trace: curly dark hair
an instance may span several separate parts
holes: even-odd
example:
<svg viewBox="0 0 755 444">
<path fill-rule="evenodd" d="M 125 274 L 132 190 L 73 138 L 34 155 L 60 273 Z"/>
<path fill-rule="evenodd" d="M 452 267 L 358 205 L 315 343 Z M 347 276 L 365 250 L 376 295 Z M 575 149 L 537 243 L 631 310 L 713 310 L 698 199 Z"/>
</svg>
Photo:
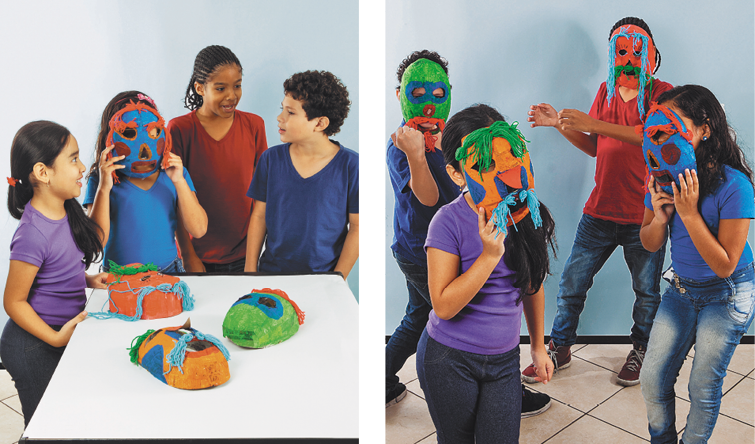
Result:
<svg viewBox="0 0 755 444">
<path fill-rule="evenodd" d="M 651 74 L 655 74 L 659 68 L 661 64 L 661 56 L 660 51 L 656 45 L 651 31 L 649 27 L 645 21 L 639 18 L 635 17 L 625 17 L 614 24 L 609 33 L 609 42 L 614 31 L 621 26 L 628 25 L 633 25 L 637 26 L 647 32 L 656 50 L 656 54 L 655 58 L 656 66 Z"/>
<path fill-rule="evenodd" d="M 306 114 L 308 120 L 324 116 L 329 119 L 329 126 L 323 131 L 327 136 L 331 136 L 339 132 L 349 112 L 351 103 L 347 89 L 340 79 L 328 71 L 309 70 L 304 72 L 294 74 L 284 82 L 284 94 L 290 94 L 293 99 L 303 102 L 302 107 Z"/>
<path fill-rule="evenodd" d="M 399 90 L 403 75 L 408 66 L 420 59 L 427 59 L 436 63 L 439 64 L 446 74 L 448 74 L 448 61 L 436 52 L 424 49 L 426 50 L 416 51 L 411 53 L 401 62 L 396 72 L 398 81 L 397 90 Z"/>
</svg>

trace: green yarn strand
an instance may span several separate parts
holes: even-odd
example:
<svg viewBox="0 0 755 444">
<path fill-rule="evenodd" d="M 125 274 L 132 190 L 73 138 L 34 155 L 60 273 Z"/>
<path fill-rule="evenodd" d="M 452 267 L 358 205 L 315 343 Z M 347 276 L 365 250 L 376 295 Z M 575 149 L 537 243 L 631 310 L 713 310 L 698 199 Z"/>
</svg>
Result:
<svg viewBox="0 0 755 444">
<path fill-rule="evenodd" d="M 120 266 L 111 260 L 109 260 L 109 266 L 110 268 L 109 273 L 116 276 L 127 275 L 134 275 L 138 273 L 150 271 L 158 271 L 158 267 L 151 263 L 150 263 L 136 267 L 134 266 L 129 267 L 125 266 Z"/>
<path fill-rule="evenodd" d="M 513 122 L 511 125 L 504 121 L 496 121 L 490 127 L 477 129 L 466 136 L 462 147 L 458 148 L 455 156 L 457 161 L 461 161 L 472 155 L 474 160 L 478 166 L 478 170 L 482 178 L 482 172 L 487 170 L 490 166 L 492 158 L 492 144 L 493 138 L 504 138 L 509 142 L 514 156 L 521 159 L 527 151 L 526 144 L 531 141 L 526 140 L 519 129 L 517 128 L 518 122 Z M 474 146 L 474 150 L 470 153 L 469 149 Z"/>
<path fill-rule="evenodd" d="M 132 340 L 131 347 L 127 349 L 129 350 L 130 361 L 135 365 L 139 365 L 138 360 L 138 351 L 141 345 L 148 336 L 156 331 L 152 329 L 150 329 L 142 335 L 136 337 Z"/>
</svg>

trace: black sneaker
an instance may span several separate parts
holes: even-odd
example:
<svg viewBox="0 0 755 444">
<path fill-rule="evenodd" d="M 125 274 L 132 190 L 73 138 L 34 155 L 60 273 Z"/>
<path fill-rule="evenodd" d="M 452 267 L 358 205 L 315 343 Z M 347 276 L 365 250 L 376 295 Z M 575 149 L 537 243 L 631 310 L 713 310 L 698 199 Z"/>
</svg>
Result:
<svg viewBox="0 0 755 444">
<path fill-rule="evenodd" d="M 404 384 L 399 382 L 391 389 L 386 391 L 386 408 L 398 403 L 407 395 L 407 390 Z"/>
<path fill-rule="evenodd" d="M 528 389 L 522 384 L 522 399 L 521 418 L 526 418 L 538 415 L 548 410 L 551 405 L 551 399 L 547 394 L 535 392 Z"/>
</svg>

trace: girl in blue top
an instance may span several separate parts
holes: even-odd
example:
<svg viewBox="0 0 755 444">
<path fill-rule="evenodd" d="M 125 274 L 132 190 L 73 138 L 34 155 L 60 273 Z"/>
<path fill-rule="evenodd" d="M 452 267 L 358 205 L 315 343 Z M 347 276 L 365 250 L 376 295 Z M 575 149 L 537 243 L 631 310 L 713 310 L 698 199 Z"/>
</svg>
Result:
<svg viewBox="0 0 755 444">
<path fill-rule="evenodd" d="M 179 218 L 190 235 L 198 239 L 206 233 L 208 217 L 198 202 L 189 173 L 183 167 L 181 158 L 170 152 L 171 140 L 164 121 L 157 111 L 152 99 L 137 91 L 126 91 L 115 96 L 103 112 L 96 148 L 96 159 L 90 170 L 84 206 L 88 207 L 89 215 L 103 230 L 102 242 L 105 255 L 103 264 L 106 271 L 112 261 L 120 266 L 135 263 L 154 263 L 161 272 L 184 272 L 174 239 Z"/>
<path fill-rule="evenodd" d="M 646 209 L 640 235 L 644 247 L 650 251 L 658 250 L 670 236 L 672 267 L 663 276 L 670 284 L 663 297 L 655 318 L 640 379 L 646 406 L 652 443 L 676 443 L 674 382 L 690 349 L 695 343 L 695 353 L 689 382 L 690 410 L 682 439 L 687 444 L 708 442 L 716 422 L 722 395 L 722 384 L 729 362 L 740 339 L 752 323 L 755 300 L 755 275 L 752 251 L 747 241 L 750 220 L 755 216 L 753 174 L 727 123 L 724 111 L 717 99 L 708 89 L 694 84 L 672 88 L 660 96 L 657 102 L 676 114 L 692 134 L 690 143 L 694 149 L 698 171 L 687 169 L 678 177 L 679 186 L 672 182 L 673 196 L 664 192 L 651 176 L 645 201 Z M 664 146 L 665 141 L 674 135 L 672 130 L 657 132 L 651 143 Z"/>
</svg>

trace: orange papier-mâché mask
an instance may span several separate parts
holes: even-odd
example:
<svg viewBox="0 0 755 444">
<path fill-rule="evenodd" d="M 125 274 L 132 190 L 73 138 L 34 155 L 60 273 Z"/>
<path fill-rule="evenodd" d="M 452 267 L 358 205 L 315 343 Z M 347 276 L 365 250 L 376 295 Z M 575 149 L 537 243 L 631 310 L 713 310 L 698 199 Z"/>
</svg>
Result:
<svg viewBox="0 0 755 444">
<path fill-rule="evenodd" d="M 607 98 L 609 106 L 612 98 L 617 94 L 616 86 L 621 86 L 632 89 L 638 89 L 638 105 L 640 116 L 644 116 L 644 105 L 645 89 L 649 81 L 652 88 L 652 74 L 656 67 L 656 49 L 653 41 L 646 31 L 636 25 L 624 25 L 616 29 L 609 40 L 608 74 L 607 87 Z"/>
<path fill-rule="evenodd" d="M 136 321 L 140 319 L 157 319 L 171 317 L 179 314 L 185 310 L 192 310 L 194 305 L 193 297 L 187 284 L 176 277 L 160 273 L 155 265 L 151 264 L 143 265 L 138 263 L 120 266 L 110 260 L 107 282 L 109 312 L 90 313 L 89 316 L 99 319 L 117 318 L 128 321 Z"/>
<path fill-rule="evenodd" d="M 230 377 L 228 362 L 230 354 L 220 340 L 208 334 L 204 334 L 191 327 L 189 319 L 183 326 L 163 328 L 156 330 L 151 329 L 133 339 L 129 350 L 130 362 L 141 366 L 150 372 L 155 378 L 172 387 L 189 390 L 202 389 L 220 385 L 228 381 Z"/>
<path fill-rule="evenodd" d="M 495 217 L 495 223 L 499 232 L 506 234 L 508 226 L 516 226 L 527 214 L 531 214 L 535 227 L 540 227 L 542 223 L 539 210 L 539 202 L 534 190 L 534 173 L 524 137 L 516 127 L 517 121 L 510 125 L 506 122 L 499 121 L 486 128 L 482 128 L 474 131 L 462 139 L 462 147 L 457 149 L 456 158 L 461 162 L 469 192 L 476 205 L 485 209 L 487 218 Z"/>
</svg>

